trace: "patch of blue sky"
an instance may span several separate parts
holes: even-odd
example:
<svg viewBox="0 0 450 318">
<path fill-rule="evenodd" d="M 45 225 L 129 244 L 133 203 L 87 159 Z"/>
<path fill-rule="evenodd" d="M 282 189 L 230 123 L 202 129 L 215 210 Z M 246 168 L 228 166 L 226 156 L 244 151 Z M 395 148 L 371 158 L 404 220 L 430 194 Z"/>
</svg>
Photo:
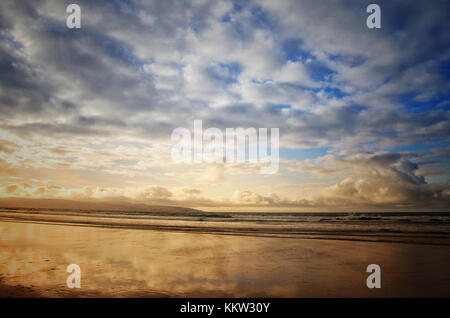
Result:
<svg viewBox="0 0 450 318">
<path fill-rule="evenodd" d="M 389 148 L 388 151 L 393 153 L 404 152 L 409 152 L 415 154 L 427 155 L 426 160 L 420 159 L 420 166 L 431 164 L 438 164 L 439 170 L 446 169 L 448 170 L 450 167 L 450 159 L 445 151 L 439 152 L 435 152 L 435 150 L 448 148 L 450 145 L 450 143 L 445 141 L 436 141 L 433 143 L 422 143 L 406 145 Z M 413 162 L 417 162 L 417 158 L 411 156 L 410 160 Z M 444 176 L 448 179 L 448 175 Z"/>
<path fill-rule="evenodd" d="M 425 113 L 429 111 L 437 108 L 441 108 L 448 109 L 450 105 L 445 102 L 450 100 L 450 92 L 443 92 L 435 94 L 432 98 L 427 100 L 423 101 L 416 98 L 418 94 L 416 93 L 403 94 L 398 98 L 398 102 L 403 105 L 404 105 L 406 113 L 416 114 Z"/>
<path fill-rule="evenodd" d="M 14 40 L 14 37 L 9 34 L 5 34 L 0 36 L 0 41 L 7 43 L 9 46 L 17 50 L 20 50 L 22 47 L 22 45 Z"/>
<path fill-rule="evenodd" d="M 343 64 L 349 67 L 356 67 L 361 65 L 365 63 L 367 59 L 366 57 L 360 55 L 342 54 L 328 54 L 328 58 L 332 61 L 338 62 Z"/>
<path fill-rule="evenodd" d="M 253 28 L 249 28 L 245 25 L 238 19 L 232 19 L 233 14 L 242 10 L 242 6 L 234 4 L 232 10 L 223 16 L 222 20 L 221 18 L 222 23 L 228 23 L 239 36 L 241 40 L 245 41 L 250 40 L 253 32 Z"/>
<path fill-rule="evenodd" d="M 272 21 L 267 14 L 261 7 L 257 6 L 254 7 L 250 9 L 251 15 L 251 23 L 253 27 L 263 29 L 273 29 L 274 26 Z"/>
<path fill-rule="evenodd" d="M 308 51 L 302 48 L 303 41 L 300 39 L 296 39 L 288 39 L 282 43 L 282 51 L 286 60 L 293 62 L 300 62 L 304 64 L 307 70 L 309 75 L 313 80 L 318 81 L 324 81 L 329 80 L 330 76 L 336 73 L 336 72 L 327 67 L 323 62 L 317 60 L 315 56 Z"/>
<path fill-rule="evenodd" d="M 133 13 L 138 12 L 139 8 L 135 2 L 134 0 L 107 0 L 105 4 L 110 5 L 115 9 L 116 12 L 129 13 Z"/>
<path fill-rule="evenodd" d="M 439 72 L 448 79 L 450 79 L 450 59 L 449 59 L 442 61 L 439 65 Z"/>
<path fill-rule="evenodd" d="M 349 94 L 344 92 L 338 88 L 335 87 L 325 86 L 322 90 L 325 92 L 328 98 L 335 98 L 340 99 L 350 95 Z M 360 110 L 359 108 L 358 110 Z"/>
<path fill-rule="evenodd" d="M 308 60 L 313 60 L 314 56 L 307 51 L 301 48 L 303 41 L 299 39 L 288 39 L 282 43 L 282 49 L 285 59 L 294 62 L 300 61 L 304 63 Z"/>
<path fill-rule="evenodd" d="M 354 104 L 352 105 L 350 105 L 346 107 L 349 110 L 353 113 L 357 114 L 363 111 L 368 109 L 368 107 L 367 106 Z"/>
<path fill-rule="evenodd" d="M 36 12 L 36 19 L 43 30 L 55 36 L 65 37 L 72 36 L 74 37 L 82 35 L 85 30 L 82 28 L 75 28 L 71 29 L 67 28 L 66 23 L 61 23 L 61 22 L 46 16 L 40 15 Z"/>
<path fill-rule="evenodd" d="M 244 9 L 244 5 L 239 2 L 241 1 L 232 1 L 232 9 L 223 16 L 221 20 L 223 22 L 231 22 L 232 20 L 232 15 L 240 12 Z"/>
<path fill-rule="evenodd" d="M 317 94 L 318 93 L 324 93 L 327 98 L 329 99 L 333 98 L 337 99 L 341 99 L 351 95 L 351 94 L 347 93 L 336 87 L 332 86 L 331 86 L 327 83 L 323 83 L 322 87 L 317 88 L 305 87 L 299 87 L 302 89 L 310 91 Z"/>
<path fill-rule="evenodd" d="M 275 115 L 279 114 L 285 109 L 292 109 L 292 106 L 287 104 L 268 104 L 266 107 L 267 112 Z"/>
<path fill-rule="evenodd" d="M 289 160 L 302 161 L 308 159 L 314 159 L 326 155 L 331 148 L 332 147 L 319 147 L 315 148 L 306 148 L 300 149 L 284 148 L 280 148 L 279 153 L 281 158 Z"/>
<path fill-rule="evenodd" d="M 235 62 L 227 63 L 219 62 L 218 65 L 222 68 L 226 70 L 229 74 L 236 77 L 237 76 L 242 72 L 242 67 L 239 63 Z"/>
<path fill-rule="evenodd" d="M 132 49 L 126 46 L 125 44 L 107 36 L 102 35 L 98 34 L 91 34 L 95 41 L 100 44 L 107 54 L 113 58 L 125 63 L 140 67 L 144 66 L 144 62 L 139 59 L 134 53 Z"/>
<path fill-rule="evenodd" d="M 273 80 L 271 79 L 257 79 L 254 78 L 250 79 L 250 81 L 251 83 L 261 85 L 269 83 L 273 83 Z"/>
<path fill-rule="evenodd" d="M 63 24 L 58 21 L 41 16 L 38 19 L 42 27 L 48 32 L 52 32 L 55 38 L 62 41 L 69 40 L 71 41 L 84 40 L 94 41 L 99 44 L 107 55 L 119 61 L 136 66 L 142 67 L 144 63 L 134 54 L 133 50 L 124 43 L 113 38 L 91 30 L 87 30 L 82 28 L 78 29 L 77 28 L 69 29 Z"/>
<path fill-rule="evenodd" d="M 244 2 L 240 3 L 234 0 L 233 4 L 233 8 L 222 17 L 221 22 L 224 23 L 229 23 L 233 28 L 236 33 L 240 36 L 243 41 L 249 40 L 253 35 L 255 29 L 259 29 L 272 30 L 274 27 L 274 23 L 267 14 L 260 6 L 256 5 L 252 5 L 248 7 L 250 14 L 246 22 L 248 23 L 243 23 L 243 20 L 239 19 L 233 19 L 233 15 L 234 15 L 242 11 L 249 3 Z M 250 28 L 248 24 L 250 24 Z"/>
<path fill-rule="evenodd" d="M 422 144 L 415 144 L 405 145 L 393 147 L 388 149 L 389 152 L 397 153 L 398 152 L 408 152 L 417 153 L 426 152 L 432 149 L 436 148 L 437 144 L 424 144 L 420 143 Z"/>
<path fill-rule="evenodd" d="M 242 68 L 240 64 L 234 62 L 228 63 L 220 62 L 208 67 L 207 67 L 206 71 L 209 77 L 214 80 L 225 83 L 226 84 L 230 84 L 237 83 L 239 74 L 242 72 Z"/>
<path fill-rule="evenodd" d="M 306 64 L 305 65 L 305 66 L 307 70 L 310 77 L 315 81 L 329 81 L 331 76 L 336 73 L 336 72 L 327 67 L 325 64 L 316 60 L 313 60 Z"/>
</svg>

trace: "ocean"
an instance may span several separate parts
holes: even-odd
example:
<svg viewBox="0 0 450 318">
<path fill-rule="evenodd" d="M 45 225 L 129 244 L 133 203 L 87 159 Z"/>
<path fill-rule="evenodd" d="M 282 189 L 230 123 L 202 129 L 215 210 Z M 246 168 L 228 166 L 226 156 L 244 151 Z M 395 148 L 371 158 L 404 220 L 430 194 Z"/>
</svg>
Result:
<svg viewBox="0 0 450 318">
<path fill-rule="evenodd" d="M 19 209 L 5 208 L 0 210 L 0 220 L 5 221 L 71 225 L 80 226 L 133 229 L 204 233 L 228 235 L 322 239 L 399 242 L 422 244 L 450 245 L 450 212 L 413 212 L 329 213 L 241 212 L 191 212 L 185 213 L 151 212 L 93 211 L 36 209 Z"/>
</svg>

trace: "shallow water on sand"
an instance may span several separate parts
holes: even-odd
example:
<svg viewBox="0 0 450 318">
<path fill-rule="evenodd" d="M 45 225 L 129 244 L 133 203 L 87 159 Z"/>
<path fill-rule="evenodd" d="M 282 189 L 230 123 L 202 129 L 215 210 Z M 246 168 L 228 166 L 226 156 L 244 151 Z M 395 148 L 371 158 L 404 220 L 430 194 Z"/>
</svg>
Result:
<svg viewBox="0 0 450 318">
<path fill-rule="evenodd" d="M 113 228 L 103 228 L 69 225 L 0 222 L 0 285 L 30 288 L 41 296 L 57 297 L 72 296 L 90 297 L 95 296 L 122 297 L 138 296 L 147 297 L 175 296 L 190 297 L 408 297 L 450 296 L 450 246 L 434 245 L 331 240 L 317 240 L 292 238 L 224 235 L 190 232 Z M 366 288 L 366 266 L 373 263 L 380 264 L 382 271 L 382 288 L 375 290 Z M 81 289 L 67 289 L 67 266 L 73 262 L 81 267 Z"/>
</svg>

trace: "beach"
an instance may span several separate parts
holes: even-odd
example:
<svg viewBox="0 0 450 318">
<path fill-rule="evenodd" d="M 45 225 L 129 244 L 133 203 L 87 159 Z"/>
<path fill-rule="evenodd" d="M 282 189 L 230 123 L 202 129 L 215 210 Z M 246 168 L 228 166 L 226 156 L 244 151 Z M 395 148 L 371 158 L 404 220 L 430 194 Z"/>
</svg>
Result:
<svg viewBox="0 0 450 318">
<path fill-rule="evenodd" d="M 292 235 L 262 235 L 261 230 L 255 235 L 237 231 L 217 232 L 205 231 L 195 226 L 186 227 L 186 219 L 177 225 L 179 230 L 172 228 L 113 227 L 95 224 L 72 223 L 46 220 L 7 218 L 3 212 L 0 221 L 0 297 L 450 297 L 450 248 L 445 238 L 431 242 L 384 240 L 360 239 L 354 240 L 323 234 L 319 236 Z M 378 264 L 381 268 L 381 289 L 369 289 L 366 285 L 366 267 L 370 264 Z M 81 288 L 68 288 L 65 281 L 69 275 L 66 271 L 68 264 L 78 264 L 81 269 Z"/>
</svg>

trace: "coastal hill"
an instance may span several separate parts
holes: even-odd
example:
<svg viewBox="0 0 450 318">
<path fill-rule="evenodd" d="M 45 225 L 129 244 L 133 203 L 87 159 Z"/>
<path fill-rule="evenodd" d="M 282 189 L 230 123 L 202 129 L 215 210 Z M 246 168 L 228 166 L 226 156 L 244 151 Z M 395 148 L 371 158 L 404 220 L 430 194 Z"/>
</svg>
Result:
<svg viewBox="0 0 450 318">
<path fill-rule="evenodd" d="M 170 213 L 203 213 L 203 211 L 195 209 L 173 206 L 169 206 L 149 205 L 149 204 L 115 200 L 111 201 L 96 200 L 84 201 L 61 199 L 40 199 L 18 198 L 0 198 L 0 208 L 14 208 L 33 209 L 72 210 L 101 211 L 147 212 Z"/>
</svg>

